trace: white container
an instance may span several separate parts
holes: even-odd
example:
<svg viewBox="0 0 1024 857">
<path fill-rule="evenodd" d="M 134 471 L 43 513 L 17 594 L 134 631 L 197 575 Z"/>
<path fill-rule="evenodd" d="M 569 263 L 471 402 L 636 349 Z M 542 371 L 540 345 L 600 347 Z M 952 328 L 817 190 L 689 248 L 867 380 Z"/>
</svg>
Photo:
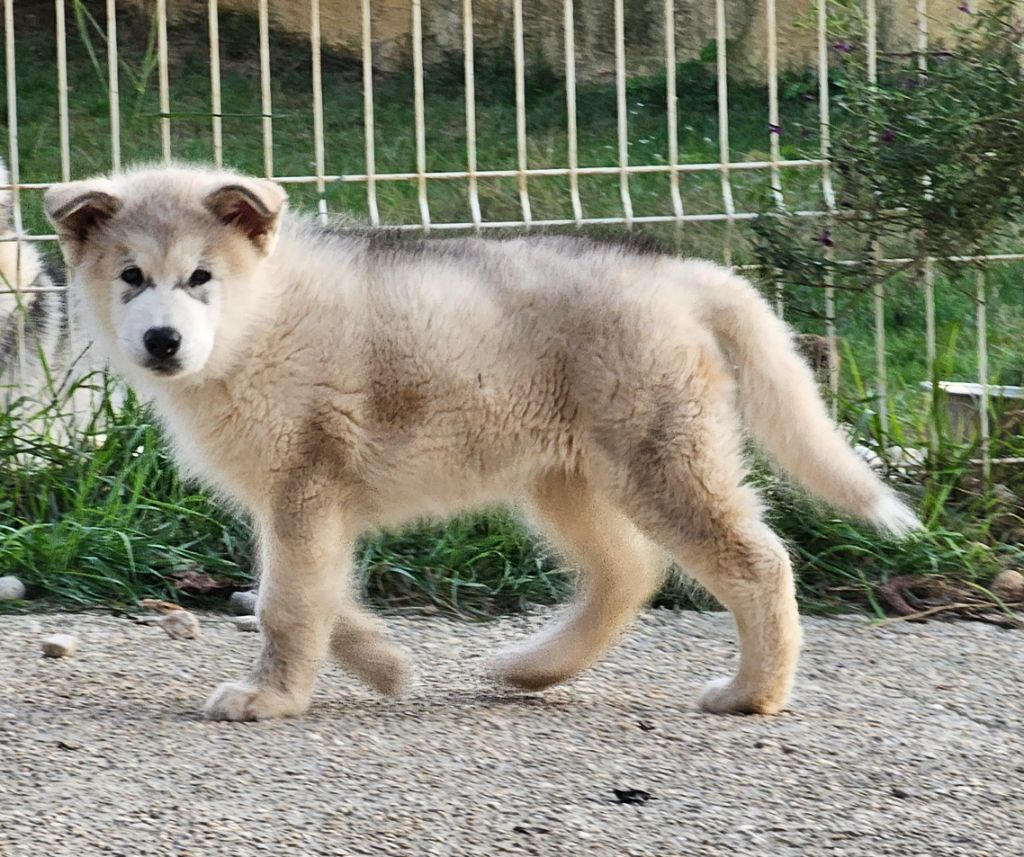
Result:
<svg viewBox="0 0 1024 857">
<path fill-rule="evenodd" d="M 938 381 L 938 387 L 945 397 L 950 438 L 959 442 L 967 442 L 978 436 L 980 429 L 980 411 L 982 404 L 983 385 L 975 382 Z M 1024 408 L 1024 386 L 987 385 L 989 404 L 1001 433 L 1019 433 L 1021 429 L 1021 412 Z M 929 393 L 933 390 L 932 382 L 922 382 L 922 388 Z"/>
</svg>

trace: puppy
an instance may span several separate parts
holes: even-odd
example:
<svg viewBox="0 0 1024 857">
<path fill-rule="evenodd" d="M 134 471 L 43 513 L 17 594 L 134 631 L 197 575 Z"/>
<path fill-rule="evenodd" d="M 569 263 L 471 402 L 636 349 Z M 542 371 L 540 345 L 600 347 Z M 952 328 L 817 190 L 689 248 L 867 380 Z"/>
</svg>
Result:
<svg viewBox="0 0 1024 857">
<path fill-rule="evenodd" d="M 578 597 L 558 622 L 496 660 L 495 675 L 514 686 L 538 690 L 572 677 L 601 657 L 655 590 L 671 556 L 734 613 L 742 649 L 737 675 L 706 687 L 699 704 L 713 712 L 779 712 L 788 702 L 801 638 L 790 561 L 782 542 L 763 523 L 758 495 L 745 479 L 741 422 L 785 470 L 829 503 L 897 535 L 918 527 L 915 516 L 848 447 L 832 423 L 788 330 L 749 283 L 716 265 L 573 238 L 398 240 L 386 233 L 334 230 L 286 212 L 286 193 L 273 182 L 206 169 L 176 167 L 133 171 L 54 187 L 44 199 L 70 269 L 70 288 L 103 355 L 146 397 L 152 399 L 184 469 L 250 512 L 260 537 L 262 653 L 247 679 L 220 686 L 205 705 L 211 719 L 248 720 L 297 715 L 307 707 L 320 661 L 328 653 L 382 694 L 399 691 L 407 671 L 405 657 L 357 602 L 351 548 L 365 530 L 502 502 L 522 505 L 581 571 Z"/>
<path fill-rule="evenodd" d="M 0 190 L 0 390 L 5 408 L 24 398 L 37 399 L 47 386 L 50 363 L 56 366 L 66 324 L 64 293 L 53 290 L 59 279 L 47 266 L 35 243 L 16 240 L 12 216 L 13 204 L 11 190 Z M 9 175 L 5 164 L 0 160 L 0 185 L 9 185 Z"/>
<path fill-rule="evenodd" d="M 36 243 L 17 239 L 13 223 L 13 202 L 10 190 L 0 190 L 0 406 L 17 414 L 19 435 L 32 444 L 41 437 L 60 444 L 76 440 L 80 430 L 94 422 L 105 392 L 103 383 L 95 377 L 103 368 L 89 344 L 70 323 L 62 271 L 50 265 L 40 252 Z M 0 160 L 0 186 L 9 184 L 9 177 L 5 164 Z M 27 462 L 35 458 L 30 454 L 18 459 Z"/>
</svg>

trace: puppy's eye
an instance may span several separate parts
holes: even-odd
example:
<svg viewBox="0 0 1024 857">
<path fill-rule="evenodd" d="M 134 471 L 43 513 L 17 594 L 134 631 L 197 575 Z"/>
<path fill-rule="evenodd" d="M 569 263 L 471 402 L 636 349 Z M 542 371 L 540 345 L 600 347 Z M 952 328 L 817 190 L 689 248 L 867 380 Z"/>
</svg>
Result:
<svg viewBox="0 0 1024 857">
<path fill-rule="evenodd" d="M 191 275 L 188 282 L 188 285 L 193 287 L 202 285 L 208 282 L 213 277 L 209 271 L 200 268 L 195 270 Z"/>
<path fill-rule="evenodd" d="M 121 279 L 127 284 L 131 286 L 140 286 L 144 281 L 144 273 L 137 267 L 133 266 L 125 269 L 121 274 Z"/>
</svg>

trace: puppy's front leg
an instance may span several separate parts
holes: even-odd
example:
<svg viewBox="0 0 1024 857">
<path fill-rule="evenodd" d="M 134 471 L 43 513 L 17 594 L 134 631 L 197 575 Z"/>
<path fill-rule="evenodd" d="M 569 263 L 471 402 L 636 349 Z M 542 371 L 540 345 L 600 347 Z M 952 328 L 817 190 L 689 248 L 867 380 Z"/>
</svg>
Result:
<svg viewBox="0 0 1024 857">
<path fill-rule="evenodd" d="M 263 650 L 251 674 L 245 681 L 224 683 L 211 695 L 203 711 L 210 719 L 243 721 L 292 716 L 302 713 L 308 705 L 318 669 L 326 654 L 332 627 L 347 590 L 337 572 L 350 545 L 337 524 L 321 518 L 317 526 L 307 519 L 298 527 L 288 525 L 288 520 L 273 520 L 260 528 L 262 570 L 257 611 L 263 636 Z"/>
</svg>

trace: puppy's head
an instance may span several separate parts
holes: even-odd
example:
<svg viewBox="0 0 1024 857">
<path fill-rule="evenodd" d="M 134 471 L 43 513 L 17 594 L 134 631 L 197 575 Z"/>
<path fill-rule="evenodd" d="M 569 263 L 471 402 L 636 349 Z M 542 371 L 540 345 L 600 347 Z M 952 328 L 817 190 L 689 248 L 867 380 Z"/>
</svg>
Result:
<svg viewBox="0 0 1024 857">
<path fill-rule="evenodd" d="M 72 296 L 95 335 L 114 363 L 171 380 L 216 371 L 226 358 L 243 343 L 247 311 L 253 305 L 260 264 L 272 252 L 288 197 L 274 182 L 217 171 L 181 168 L 143 170 L 54 186 L 46 193 L 44 207 L 55 228 L 71 273 Z"/>
</svg>

